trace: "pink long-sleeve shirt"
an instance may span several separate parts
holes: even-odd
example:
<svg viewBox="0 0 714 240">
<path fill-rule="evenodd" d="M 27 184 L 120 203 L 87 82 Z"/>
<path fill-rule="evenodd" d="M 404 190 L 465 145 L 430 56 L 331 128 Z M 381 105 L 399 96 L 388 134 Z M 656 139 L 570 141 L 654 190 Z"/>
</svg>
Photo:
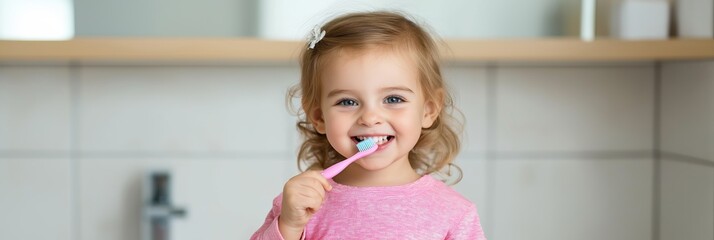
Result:
<svg viewBox="0 0 714 240">
<path fill-rule="evenodd" d="M 331 180 L 329 181 L 333 188 L 327 195 L 320 210 L 314 214 L 307 224 L 303 234 L 303 239 L 461 239 L 486 240 L 475 205 L 442 182 L 427 175 L 414 182 L 406 185 L 386 187 L 355 187 L 339 184 Z M 281 210 L 282 195 L 274 199 L 272 208 L 265 220 L 264 224 L 252 235 L 251 240 L 274 239 L 283 239 L 280 234 L 277 221 Z"/>
</svg>

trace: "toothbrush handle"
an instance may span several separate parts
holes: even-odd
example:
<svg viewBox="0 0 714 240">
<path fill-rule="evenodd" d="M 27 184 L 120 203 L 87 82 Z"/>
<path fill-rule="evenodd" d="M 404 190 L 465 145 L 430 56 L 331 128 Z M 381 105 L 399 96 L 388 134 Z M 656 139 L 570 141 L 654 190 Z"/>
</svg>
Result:
<svg viewBox="0 0 714 240">
<path fill-rule="evenodd" d="M 326 169 L 321 172 L 322 176 L 328 179 L 332 178 L 344 170 L 347 166 L 353 162 L 374 152 L 378 148 L 374 147 L 373 149 L 367 149 L 369 150 L 359 152 L 351 157 L 347 159 L 337 163 Z"/>
</svg>

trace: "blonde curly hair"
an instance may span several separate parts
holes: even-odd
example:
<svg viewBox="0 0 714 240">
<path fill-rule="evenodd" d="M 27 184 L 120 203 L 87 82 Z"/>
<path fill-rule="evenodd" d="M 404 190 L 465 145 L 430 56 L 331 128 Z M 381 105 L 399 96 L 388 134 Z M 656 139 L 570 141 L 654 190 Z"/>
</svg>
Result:
<svg viewBox="0 0 714 240">
<path fill-rule="evenodd" d="M 321 86 L 321 72 L 330 60 L 332 53 L 347 50 L 361 51 L 380 47 L 404 52 L 417 63 L 421 87 L 426 101 L 430 100 L 440 106 L 440 111 L 434 123 L 428 128 L 424 128 L 416 144 L 408 156 L 411 166 L 420 174 L 438 174 L 445 182 L 452 178 L 454 184 L 460 181 L 462 174 L 461 169 L 452 163 L 460 149 L 460 135 L 463 123 L 454 117 L 454 113 L 463 116 L 454 106 L 452 98 L 448 92 L 440 71 L 438 49 L 435 41 L 424 29 L 402 14 L 382 11 L 376 12 L 351 13 L 335 18 L 323 26 L 327 34 L 312 48 L 306 48 L 300 53 L 301 82 L 289 89 L 287 99 L 288 105 L 298 117 L 297 128 L 304 141 L 301 145 L 297 157 L 299 170 L 304 171 L 303 166 L 307 165 L 309 169 L 324 169 L 342 160 L 342 156 L 330 145 L 326 135 L 318 133 L 305 113 L 310 113 L 320 106 Z M 300 109 L 296 111 L 291 99 L 300 98 Z M 457 170 L 453 174 L 452 169 Z"/>
</svg>

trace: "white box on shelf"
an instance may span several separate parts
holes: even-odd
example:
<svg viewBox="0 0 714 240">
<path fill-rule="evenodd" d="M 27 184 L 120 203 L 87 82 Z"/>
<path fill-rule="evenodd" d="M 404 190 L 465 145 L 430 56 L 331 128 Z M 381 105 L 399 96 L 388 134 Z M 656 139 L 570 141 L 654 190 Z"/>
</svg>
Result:
<svg viewBox="0 0 714 240">
<path fill-rule="evenodd" d="M 679 37 L 692 38 L 714 38 L 714 0 L 677 0 L 676 5 L 676 12 L 677 34 Z"/>
<path fill-rule="evenodd" d="M 635 40 L 658 39 L 664 39 L 668 38 L 669 28 L 669 4 L 667 0 L 624 0 L 613 5 L 611 24 L 611 36 L 617 38 Z"/>
</svg>

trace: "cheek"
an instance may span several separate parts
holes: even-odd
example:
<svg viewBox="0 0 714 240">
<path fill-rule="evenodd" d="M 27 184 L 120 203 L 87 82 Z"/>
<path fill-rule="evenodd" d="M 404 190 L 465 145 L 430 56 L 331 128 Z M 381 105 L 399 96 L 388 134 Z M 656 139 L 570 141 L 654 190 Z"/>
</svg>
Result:
<svg viewBox="0 0 714 240">
<path fill-rule="evenodd" d="M 400 121 L 396 124 L 395 123 L 395 128 L 401 129 L 402 135 L 407 136 L 411 138 L 416 138 L 414 141 L 416 142 L 421 133 L 422 127 L 422 115 L 421 111 L 410 111 L 399 117 Z"/>
<path fill-rule="evenodd" d="M 343 138 L 346 135 L 350 128 L 349 121 L 339 114 L 333 114 L 327 113 L 325 116 L 325 128 L 327 137 L 330 142 Z"/>
</svg>

